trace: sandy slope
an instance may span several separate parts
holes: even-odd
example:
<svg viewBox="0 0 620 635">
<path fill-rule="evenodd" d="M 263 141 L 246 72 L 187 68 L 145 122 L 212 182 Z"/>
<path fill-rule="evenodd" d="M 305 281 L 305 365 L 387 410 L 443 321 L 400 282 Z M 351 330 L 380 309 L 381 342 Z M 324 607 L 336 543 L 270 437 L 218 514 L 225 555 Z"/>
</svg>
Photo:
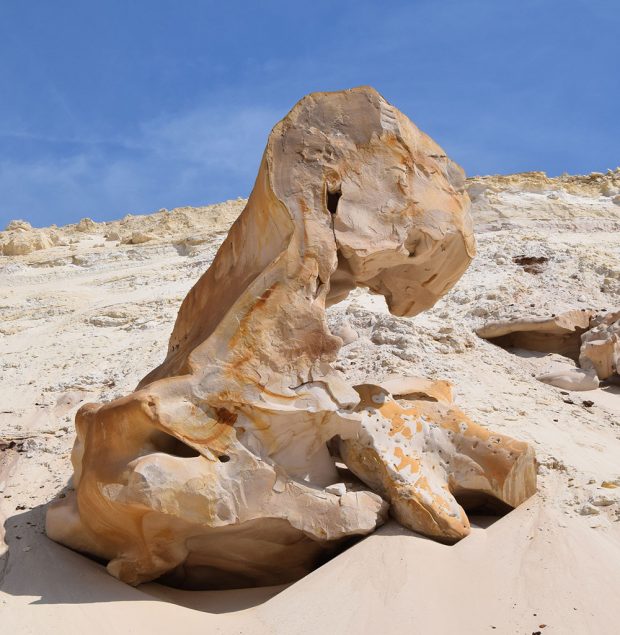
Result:
<svg viewBox="0 0 620 635">
<path fill-rule="evenodd" d="M 110 577 L 101 566 L 48 541 L 43 534 L 43 504 L 62 492 L 70 473 L 69 454 L 73 439 L 72 417 L 79 404 L 125 394 L 162 356 L 180 300 L 207 265 L 244 202 L 238 200 L 207 208 L 187 208 L 103 224 L 85 221 L 75 226 L 37 230 L 17 226 L 0 236 L 1 249 L 24 254 L 0 257 L 0 397 L 0 505 L 9 550 L 0 561 L 0 624 L 12 633 L 167 633 L 180 624 L 185 632 L 262 633 L 371 633 L 380 629 L 419 633 L 617 633 L 620 616 L 620 502 L 620 486 L 620 386 L 608 385 L 594 392 L 565 394 L 531 376 L 552 363 L 554 358 L 500 349 L 475 337 L 473 330 L 485 320 L 526 312 L 543 315 L 575 307 L 612 308 L 620 303 L 620 173 L 551 179 L 538 174 L 470 179 L 480 254 L 456 288 L 430 312 L 412 319 L 397 319 L 386 312 L 383 300 L 358 290 L 329 313 L 334 331 L 346 323 L 360 337 L 343 348 L 338 365 L 351 380 L 375 380 L 395 372 L 449 379 L 455 383 L 458 404 L 481 423 L 533 443 L 540 462 L 540 493 L 517 510 L 500 519 L 481 519 L 470 537 L 450 548 L 416 536 L 390 524 L 291 587 L 229 592 L 182 592 L 151 584 L 133 590 Z M 511 259 L 524 254 L 548 257 L 543 273 L 529 274 Z"/>
</svg>

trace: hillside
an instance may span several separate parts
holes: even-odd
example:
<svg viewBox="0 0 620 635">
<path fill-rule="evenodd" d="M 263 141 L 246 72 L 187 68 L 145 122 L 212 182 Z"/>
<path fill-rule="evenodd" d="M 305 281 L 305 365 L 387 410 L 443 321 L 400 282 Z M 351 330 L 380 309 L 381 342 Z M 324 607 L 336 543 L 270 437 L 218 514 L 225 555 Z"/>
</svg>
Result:
<svg viewBox="0 0 620 635">
<path fill-rule="evenodd" d="M 73 415 L 81 403 L 111 399 L 131 391 L 142 376 L 162 360 L 180 301 L 206 268 L 245 202 L 241 199 L 201 208 L 186 207 L 99 224 L 86 218 L 74 225 L 37 229 L 15 220 L 0 235 L 0 373 L 0 517 L 4 522 L 8 551 L 0 562 L 0 613 L 8 631 L 66 633 L 105 628 L 114 610 L 123 609 L 125 632 L 165 633 L 182 621 L 185 632 L 302 633 L 388 630 L 415 623 L 419 632 L 525 633 L 616 633 L 617 591 L 620 586 L 620 386 L 609 383 L 594 391 L 573 394 L 539 382 L 533 376 L 557 363 L 556 356 L 504 350 L 477 337 L 474 331 L 486 321 L 519 315 L 546 316 L 574 308 L 620 309 L 620 168 L 605 174 L 548 178 L 542 172 L 468 179 L 478 244 L 478 257 L 452 291 L 431 310 L 412 319 L 390 316 L 382 298 L 359 289 L 328 312 L 332 331 L 349 334 L 337 365 L 351 381 L 378 380 L 392 373 L 419 375 L 453 381 L 457 404 L 481 424 L 534 444 L 539 463 L 539 494 L 502 519 L 479 518 L 473 534 L 452 548 L 431 542 L 390 524 L 291 587 L 240 592 L 179 592 L 152 583 L 134 590 L 114 580 L 98 565 L 48 541 L 42 533 L 45 503 L 61 494 L 71 473 L 69 457 L 74 438 Z M 540 271 L 533 273 L 522 266 L 523 258 L 540 258 Z M 346 598 L 354 587 L 366 604 L 352 607 Z"/>
</svg>

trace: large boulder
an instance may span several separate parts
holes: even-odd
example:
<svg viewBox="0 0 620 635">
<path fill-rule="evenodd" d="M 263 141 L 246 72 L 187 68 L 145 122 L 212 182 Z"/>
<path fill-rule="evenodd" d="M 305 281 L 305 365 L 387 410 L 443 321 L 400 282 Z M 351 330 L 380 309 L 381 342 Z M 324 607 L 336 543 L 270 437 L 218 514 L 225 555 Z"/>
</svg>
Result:
<svg viewBox="0 0 620 635">
<path fill-rule="evenodd" d="M 449 387 L 392 383 L 401 404 L 384 388 L 369 384 L 353 389 L 332 366 L 343 340 L 329 332 L 324 311 L 359 285 L 383 295 L 392 314 L 410 317 L 433 305 L 462 275 L 476 251 L 463 173 L 436 144 L 374 90 L 366 87 L 338 92 L 313 94 L 302 99 L 271 133 L 250 199 L 210 266 L 183 301 L 169 343 L 166 359 L 143 379 L 133 393 L 108 403 L 84 405 L 76 416 L 77 440 L 72 454 L 75 492 L 50 507 L 47 516 L 47 535 L 63 544 L 106 560 L 109 572 L 132 585 L 164 576 L 175 585 L 218 588 L 284 582 L 300 577 L 352 538 L 368 534 L 383 522 L 389 507 L 404 526 L 452 542 L 468 534 L 469 524 L 463 507 L 488 497 L 514 507 L 535 491 L 534 456 L 529 446 L 477 427 L 447 401 Z M 341 467 L 343 459 L 360 480 Z"/>
</svg>

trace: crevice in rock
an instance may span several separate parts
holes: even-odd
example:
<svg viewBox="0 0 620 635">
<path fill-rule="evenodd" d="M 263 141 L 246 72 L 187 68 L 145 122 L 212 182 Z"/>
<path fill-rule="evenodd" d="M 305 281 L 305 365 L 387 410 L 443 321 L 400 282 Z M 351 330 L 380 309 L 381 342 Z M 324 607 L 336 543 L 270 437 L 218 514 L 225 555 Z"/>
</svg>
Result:
<svg viewBox="0 0 620 635">
<path fill-rule="evenodd" d="M 339 185 L 338 188 L 333 191 L 327 189 L 326 194 L 326 206 L 331 215 L 336 215 L 339 201 L 342 195 L 342 191 Z"/>
</svg>

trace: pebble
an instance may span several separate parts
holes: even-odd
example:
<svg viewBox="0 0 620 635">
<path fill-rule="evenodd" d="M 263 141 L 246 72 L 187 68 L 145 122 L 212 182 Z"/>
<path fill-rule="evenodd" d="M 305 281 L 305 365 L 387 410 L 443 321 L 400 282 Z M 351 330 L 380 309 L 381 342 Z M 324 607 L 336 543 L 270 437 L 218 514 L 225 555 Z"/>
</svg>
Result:
<svg viewBox="0 0 620 635">
<path fill-rule="evenodd" d="M 337 483 L 328 486 L 325 488 L 326 492 L 339 496 L 343 496 L 347 491 L 345 483 Z"/>
<path fill-rule="evenodd" d="M 583 516 L 594 515 L 599 515 L 600 511 L 590 503 L 586 503 L 581 509 L 579 513 Z"/>
</svg>

